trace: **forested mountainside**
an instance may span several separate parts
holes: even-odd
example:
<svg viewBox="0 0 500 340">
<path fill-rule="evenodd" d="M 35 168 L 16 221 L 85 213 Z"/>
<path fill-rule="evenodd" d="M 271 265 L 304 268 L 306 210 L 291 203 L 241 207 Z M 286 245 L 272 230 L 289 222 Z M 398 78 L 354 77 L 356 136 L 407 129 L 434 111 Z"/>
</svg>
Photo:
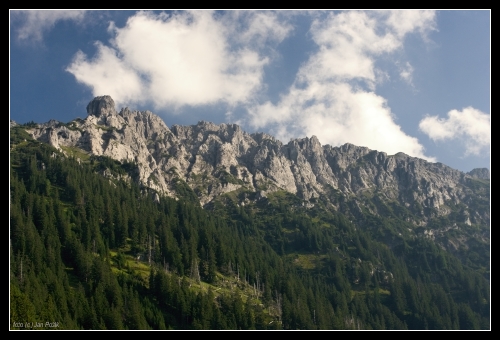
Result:
<svg viewBox="0 0 500 340">
<path fill-rule="evenodd" d="M 11 126 L 10 177 L 10 329 L 42 328 L 85 329 L 490 329 L 489 240 L 489 177 L 483 170 L 468 174 L 400 154 L 392 156 L 349 145 L 338 148 L 321 147 L 314 138 L 291 142 L 285 146 L 268 136 L 234 132 L 231 144 L 224 139 L 230 128 L 202 123 L 195 127 L 174 127 L 170 131 L 159 118 L 147 112 L 115 111 L 108 98 L 91 101 L 87 119 L 66 123 L 30 124 Z M 164 126 L 165 134 L 148 127 L 154 122 Z M 277 176 L 280 167 L 290 171 L 293 177 Z M 233 141 L 241 137 L 254 146 Z M 197 133 L 199 144 L 189 138 Z"/>
</svg>

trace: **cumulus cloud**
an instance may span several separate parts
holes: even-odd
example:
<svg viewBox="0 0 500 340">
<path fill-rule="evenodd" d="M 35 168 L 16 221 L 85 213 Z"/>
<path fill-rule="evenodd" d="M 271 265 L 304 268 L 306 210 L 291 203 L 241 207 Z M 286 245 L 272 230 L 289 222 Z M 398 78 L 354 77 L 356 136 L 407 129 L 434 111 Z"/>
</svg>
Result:
<svg viewBox="0 0 500 340">
<path fill-rule="evenodd" d="M 421 11 L 399 12 L 353 12 L 332 13 L 325 18 L 318 18 L 313 21 L 310 32 L 319 49 L 299 69 L 295 81 L 286 94 L 282 95 L 278 103 L 267 102 L 249 109 L 249 123 L 256 128 L 271 127 L 273 132 L 283 139 L 304 135 L 316 135 L 322 143 L 336 145 L 348 142 L 391 153 L 404 152 L 410 155 L 434 161 L 435 159 L 424 154 L 424 149 L 417 139 L 406 134 L 402 130 L 394 121 L 394 117 L 384 98 L 375 93 L 376 85 L 387 78 L 386 73 L 375 66 L 378 58 L 389 55 L 402 48 L 406 35 L 412 33 L 426 34 L 435 27 L 434 12 Z M 411 65 L 407 64 L 403 77 L 411 81 Z"/>
<path fill-rule="evenodd" d="M 386 23 L 390 27 L 399 38 L 403 38 L 407 34 L 416 31 L 420 33 L 424 39 L 427 39 L 427 34 L 431 31 L 436 31 L 435 11 L 414 11 L 405 10 L 401 11 L 381 12 L 385 15 L 388 15 Z"/>
<path fill-rule="evenodd" d="M 419 124 L 420 130 L 426 134 L 434 141 L 456 140 L 464 144 L 466 156 L 471 154 L 475 155 L 479 155 L 490 147 L 491 133 L 490 115 L 482 112 L 472 107 L 467 107 L 461 110 L 463 111 L 455 110 L 448 111 L 447 118 L 440 118 L 437 116 L 428 116 L 421 120 Z"/>
<path fill-rule="evenodd" d="M 85 16 L 85 11 L 75 10 L 22 10 L 10 12 L 14 21 L 22 22 L 17 31 L 17 36 L 19 40 L 41 42 L 43 39 L 43 34 L 52 28 L 58 21 L 65 20 L 70 20 L 78 22 L 82 22 Z"/>
<path fill-rule="evenodd" d="M 237 38 L 241 41 L 247 44 L 253 44 L 262 45 L 268 42 L 280 42 L 286 38 L 293 29 L 293 26 L 285 21 L 279 13 L 275 12 L 256 12 L 252 11 L 250 12 L 233 12 L 234 17 L 231 18 L 231 22 L 229 25 L 240 22 L 244 23 L 243 32 Z"/>
<path fill-rule="evenodd" d="M 135 71 L 131 65 L 123 62 L 118 55 L 116 50 L 108 47 L 97 41 L 96 46 L 98 51 L 96 55 L 92 60 L 88 60 L 86 55 L 80 51 L 75 55 L 73 61 L 67 70 L 76 76 L 78 81 L 90 86 L 95 95 L 109 94 L 113 94 L 113 98 L 119 98 L 123 101 L 133 101 L 142 98 L 143 87 L 141 78 Z"/>
<path fill-rule="evenodd" d="M 95 95 L 110 94 L 118 104 L 132 104 L 142 101 L 151 102 L 157 108 L 205 105 L 223 102 L 232 106 L 248 101 L 262 89 L 263 67 L 269 63 L 269 57 L 262 53 L 262 46 L 270 42 L 279 43 L 290 31 L 290 26 L 280 22 L 275 14 L 263 12 L 240 15 L 240 21 L 236 22 L 229 15 L 222 18 L 216 13 L 205 11 L 192 11 L 172 14 L 141 12 L 129 18 L 125 26 L 120 29 L 111 23 L 110 30 L 113 35 L 109 47 L 99 42 L 97 55 L 90 59 L 80 51 L 67 69 L 80 82 L 92 88 Z M 122 75 L 126 77 L 126 81 L 121 80 Z"/>
</svg>

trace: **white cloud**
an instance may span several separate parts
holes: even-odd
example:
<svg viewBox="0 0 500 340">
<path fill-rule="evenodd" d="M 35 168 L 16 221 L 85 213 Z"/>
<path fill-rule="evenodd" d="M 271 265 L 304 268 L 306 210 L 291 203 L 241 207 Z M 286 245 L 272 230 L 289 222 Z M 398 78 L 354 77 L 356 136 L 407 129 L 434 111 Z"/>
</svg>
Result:
<svg viewBox="0 0 500 340">
<path fill-rule="evenodd" d="M 149 101 L 157 108 L 204 105 L 224 102 L 232 106 L 250 100 L 262 88 L 263 68 L 269 61 L 269 57 L 263 54 L 260 47 L 268 42 L 279 43 L 291 29 L 288 25 L 280 23 L 276 16 L 271 13 L 252 13 L 252 15 L 239 15 L 241 22 L 231 21 L 231 15 L 220 18 L 218 14 L 207 11 L 193 11 L 169 15 L 164 13 L 157 15 L 147 12 L 141 12 L 129 18 L 124 28 L 117 28 L 114 24 L 110 24 L 109 29 L 114 35 L 110 47 L 98 44 L 98 56 L 90 61 L 80 52 L 67 69 L 80 82 L 92 88 L 95 95 L 110 94 L 118 104 L 131 104 L 141 101 Z M 130 83 L 119 80 L 119 74 L 126 74 Z M 239 44 L 233 41 L 239 36 L 243 37 Z M 251 47 L 242 44 L 253 40 Z M 116 69 L 107 68 L 114 65 Z"/>
<path fill-rule="evenodd" d="M 486 150 L 490 148 L 491 130 L 490 115 L 482 112 L 472 107 L 465 107 L 462 111 L 454 110 L 449 111 L 447 120 L 436 116 L 428 116 L 421 120 L 419 124 L 420 130 L 426 134 L 434 141 L 449 140 L 456 140 L 465 144 L 465 155 L 473 154 L 478 155 Z"/>
<path fill-rule="evenodd" d="M 39 42 L 43 40 L 43 34 L 50 30 L 59 20 L 72 20 L 80 23 L 85 18 L 85 11 L 73 10 L 24 10 L 22 11 L 11 11 L 12 19 L 22 22 L 21 26 L 17 30 L 17 36 L 19 40 L 32 41 Z"/>
<path fill-rule="evenodd" d="M 320 48 L 319 50 L 300 71 L 298 77 L 300 81 L 318 80 L 322 81 L 343 80 L 358 78 L 368 82 L 375 82 L 374 64 L 370 54 L 378 53 L 386 47 L 391 49 L 395 47 L 395 41 L 389 37 L 382 40 L 375 32 L 376 21 L 363 12 L 344 12 L 336 15 L 332 14 L 325 20 L 314 20 L 311 29 L 313 39 Z"/>
<path fill-rule="evenodd" d="M 431 161 L 436 161 L 433 157 L 425 156 L 423 147 L 416 138 L 406 135 L 394 121 L 393 115 L 388 107 L 384 98 L 374 93 L 355 89 L 348 83 L 333 83 L 326 84 L 315 84 L 305 89 L 293 89 L 276 107 L 268 102 L 250 112 L 252 118 L 251 125 L 258 127 L 271 126 L 275 135 L 282 140 L 305 135 L 309 136 L 316 135 L 323 144 L 340 145 L 347 142 L 392 154 L 402 152 Z"/>
<path fill-rule="evenodd" d="M 120 98 L 121 102 L 136 101 L 143 97 L 143 84 L 142 80 L 131 65 L 123 62 L 118 56 L 115 50 L 105 46 L 97 41 L 96 46 L 98 52 L 94 59 L 89 61 L 84 53 L 80 51 L 76 54 L 71 64 L 66 70 L 74 75 L 79 82 L 89 85 L 95 95 L 108 95 L 112 94 L 113 98 Z"/>
<path fill-rule="evenodd" d="M 404 37 L 405 35 L 414 31 L 418 31 L 424 39 L 427 39 L 427 34 L 431 31 L 437 30 L 434 11 L 421 11 L 402 10 L 398 11 L 384 12 L 389 14 L 386 23 L 392 28 L 396 35 L 400 38 Z"/>
<path fill-rule="evenodd" d="M 417 139 L 408 135 L 395 123 L 393 115 L 385 100 L 374 92 L 377 84 L 387 79 L 387 74 L 375 67 L 376 59 L 402 48 L 406 34 L 417 32 L 423 34 L 434 28 L 434 12 L 364 12 L 354 11 L 350 12 L 332 13 L 325 19 L 315 19 L 310 31 L 318 49 L 299 70 L 295 82 L 276 105 L 269 102 L 254 107 L 249 110 L 249 123 L 256 128 L 271 127 L 278 137 L 285 140 L 291 137 L 316 135 L 323 144 L 339 145 L 348 142 L 393 154 L 400 152 L 434 161 L 435 159 L 424 154 L 424 149 Z M 407 63 L 402 77 L 411 82 L 412 68 Z"/>
<path fill-rule="evenodd" d="M 242 34 L 238 36 L 238 39 L 248 44 L 255 43 L 261 45 L 265 44 L 267 42 L 280 42 L 286 38 L 293 29 L 292 25 L 283 20 L 277 12 L 259 11 L 251 11 L 247 12 L 233 12 L 237 18 L 232 18 L 232 21 L 235 22 L 244 18 L 243 22 L 248 23 Z"/>
<path fill-rule="evenodd" d="M 404 66 L 400 67 L 400 74 L 399 74 L 401 78 L 402 79 L 411 86 L 413 86 L 413 72 L 414 70 L 412 66 L 409 62 L 406 62 Z"/>
</svg>

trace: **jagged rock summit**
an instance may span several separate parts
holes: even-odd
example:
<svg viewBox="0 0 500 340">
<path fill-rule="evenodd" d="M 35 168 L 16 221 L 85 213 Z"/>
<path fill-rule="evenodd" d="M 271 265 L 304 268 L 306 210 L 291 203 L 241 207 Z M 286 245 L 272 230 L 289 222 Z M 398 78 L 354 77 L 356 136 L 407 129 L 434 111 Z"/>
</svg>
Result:
<svg viewBox="0 0 500 340">
<path fill-rule="evenodd" d="M 472 177 L 481 179 L 488 180 L 490 179 L 490 173 L 489 169 L 485 168 L 476 168 L 467 173 Z"/>
<path fill-rule="evenodd" d="M 375 214 L 383 213 L 394 201 L 419 219 L 408 221 L 418 225 L 426 224 L 430 218 L 455 213 L 465 223 L 489 223 L 489 209 L 468 209 L 472 196 L 471 181 L 488 177 L 484 171 L 476 169 L 467 174 L 440 163 L 432 163 L 400 153 L 393 155 L 350 144 L 334 147 L 328 145 L 322 146 L 315 136 L 292 140 L 286 144 L 265 133 L 247 133 L 235 124 L 215 124 L 202 121 L 195 125 L 185 126 L 173 125 L 170 130 L 163 120 L 149 111 L 132 111 L 126 107 L 116 113 L 114 100 L 109 96 L 95 97 L 87 106 L 87 119 L 77 119 L 66 124 L 52 121 L 29 130 L 34 138 L 47 142 L 59 149 L 77 148 L 90 154 L 108 156 L 116 160 L 137 163 L 137 180 L 145 186 L 167 195 L 174 196 L 185 194 L 187 190 L 196 196 L 204 207 L 222 195 L 230 193 L 242 204 L 249 200 L 265 199 L 270 193 L 282 190 L 296 195 L 303 200 L 305 205 L 323 204 L 333 209 L 340 209 L 353 216 L 367 212 Z M 489 190 L 486 194 L 489 205 Z"/>
<path fill-rule="evenodd" d="M 115 105 L 115 101 L 108 95 L 96 97 L 87 105 L 87 111 L 88 115 L 93 115 L 97 117 L 101 116 L 103 114 L 116 114 Z"/>
</svg>

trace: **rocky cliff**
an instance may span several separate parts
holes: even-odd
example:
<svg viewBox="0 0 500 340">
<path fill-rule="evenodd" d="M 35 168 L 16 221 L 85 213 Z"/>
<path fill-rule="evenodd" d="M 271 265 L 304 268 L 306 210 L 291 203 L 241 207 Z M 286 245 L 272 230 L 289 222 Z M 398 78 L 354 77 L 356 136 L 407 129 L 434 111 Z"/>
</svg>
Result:
<svg viewBox="0 0 500 340">
<path fill-rule="evenodd" d="M 336 147 L 321 144 L 315 136 L 292 140 L 286 144 L 264 133 L 248 134 L 235 124 L 217 125 L 203 121 L 191 126 L 167 126 L 162 119 L 148 111 L 133 111 L 125 107 L 117 112 L 112 98 L 108 96 L 94 98 L 87 106 L 88 118 L 75 120 L 67 124 L 55 121 L 50 121 L 28 130 L 34 137 L 66 152 L 70 148 L 77 148 L 89 154 L 108 156 L 116 160 L 135 162 L 138 168 L 138 180 L 144 185 L 166 195 L 175 196 L 179 193 L 179 183 L 189 186 L 196 194 L 204 207 L 222 194 L 233 192 L 239 193 L 240 204 L 249 199 L 258 200 L 271 193 L 282 190 L 295 194 L 309 207 L 321 203 L 332 209 L 342 209 L 352 215 L 367 212 L 378 214 L 392 204 L 396 204 L 411 215 L 408 219 L 415 225 L 426 225 L 431 218 L 453 214 L 456 221 L 470 225 L 475 224 L 489 225 L 489 173 L 487 169 L 476 169 L 467 174 L 440 163 L 432 163 L 400 153 L 392 155 L 349 144 Z"/>
</svg>

